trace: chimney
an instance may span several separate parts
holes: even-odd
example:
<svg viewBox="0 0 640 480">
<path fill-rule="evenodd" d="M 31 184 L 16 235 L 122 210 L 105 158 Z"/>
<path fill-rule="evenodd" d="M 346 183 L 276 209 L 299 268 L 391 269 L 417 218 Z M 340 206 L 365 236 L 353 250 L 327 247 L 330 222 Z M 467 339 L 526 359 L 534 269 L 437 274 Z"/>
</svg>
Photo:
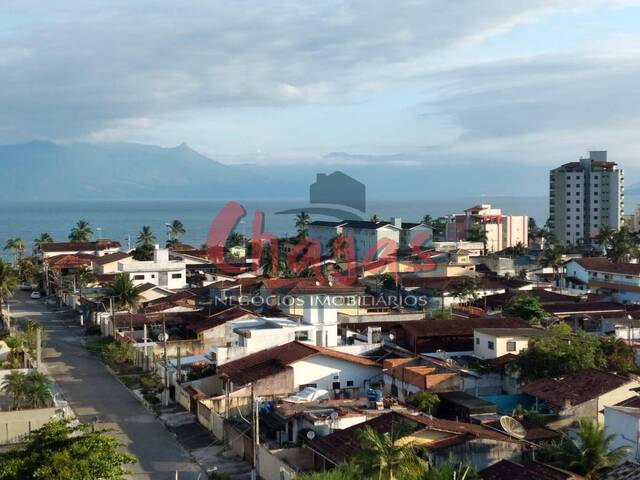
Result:
<svg viewBox="0 0 640 480">
<path fill-rule="evenodd" d="M 396 227 L 401 228 L 402 228 L 402 218 L 400 217 L 391 217 L 390 219 L 390 223 Z"/>
<path fill-rule="evenodd" d="M 154 254 L 153 259 L 155 263 L 165 263 L 169 261 L 169 250 L 167 249 L 161 249 L 158 244 L 156 245 L 154 250 Z"/>
</svg>

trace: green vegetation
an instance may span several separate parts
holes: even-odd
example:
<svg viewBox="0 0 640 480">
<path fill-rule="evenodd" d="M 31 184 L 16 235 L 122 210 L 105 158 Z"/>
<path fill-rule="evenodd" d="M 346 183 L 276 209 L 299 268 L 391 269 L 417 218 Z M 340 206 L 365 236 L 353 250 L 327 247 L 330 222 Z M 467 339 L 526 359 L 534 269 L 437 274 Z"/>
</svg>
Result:
<svg viewBox="0 0 640 480">
<path fill-rule="evenodd" d="M 454 283 L 450 288 L 449 291 L 451 295 L 459 299 L 462 304 L 467 304 L 471 303 L 477 299 L 480 286 L 478 280 L 472 277 L 464 277 L 462 281 Z"/>
<path fill-rule="evenodd" d="M 181 221 L 176 219 L 168 226 L 169 240 L 167 243 L 175 244 L 179 241 L 180 237 L 186 233 L 184 226 Z"/>
<path fill-rule="evenodd" d="M 549 316 L 547 312 L 542 307 L 537 297 L 525 295 L 518 295 L 510 299 L 505 307 L 506 313 L 517 316 L 533 325 L 538 325 L 543 320 Z"/>
<path fill-rule="evenodd" d="M 86 480 L 100 479 L 111 480 L 122 480 L 129 477 L 125 466 L 137 462 L 134 457 L 119 451 L 120 443 L 102 432 L 89 432 L 89 427 L 85 425 L 72 425 L 69 421 L 56 420 L 33 432 L 28 438 L 27 444 L 18 450 L 0 454 L 0 480 L 47 479 Z"/>
<path fill-rule="evenodd" d="M 476 474 L 470 466 L 465 464 L 462 462 L 456 462 L 453 458 L 449 458 L 448 461 L 438 465 L 430 465 L 429 467 L 422 475 L 418 476 L 416 480 L 472 480 L 477 478 Z"/>
<path fill-rule="evenodd" d="M 546 444 L 540 449 L 538 458 L 542 461 L 584 476 L 588 479 L 596 479 L 606 469 L 617 466 L 629 451 L 624 447 L 611 449 L 611 444 L 615 436 L 606 434 L 603 427 L 599 425 L 594 420 L 580 419 L 577 423 L 577 438 L 573 439 L 563 432 L 560 440 Z"/>
<path fill-rule="evenodd" d="M 303 239 L 308 237 L 308 228 L 310 221 L 309 215 L 306 212 L 302 211 L 296 215 L 296 219 L 295 223 L 297 234 L 298 239 Z"/>
<path fill-rule="evenodd" d="M 155 246 L 156 238 L 152 231 L 150 226 L 144 225 L 141 230 L 136 241 L 136 246 Z"/>
<path fill-rule="evenodd" d="M 141 392 L 144 398 L 150 405 L 155 406 L 160 403 L 158 396 L 164 390 L 164 386 L 162 380 L 156 375 L 145 375 L 140 377 Z"/>
<path fill-rule="evenodd" d="M 611 233 L 609 239 L 605 244 L 608 246 L 607 251 L 607 256 L 613 263 L 623 263 L 628 262 L 633 258 L 638 258 L 638 248 L 634 240 L 634 236 L 627 226 L 623 226 L 617 231 Z"/>
<path fill-rule="evenodd" d="M 90 241 L 92 236 L 93 232 L 89 224 L 86 220 L 80 219 L 72 229 L 68 237 L 69 241 L 74 242 L 86 242 Z"/>
<path fill-rule="evenodd" d="M 622 340 L 605 337 L 596 337 L 580 332 L 573 336 L 566 336 L 562 327 L 550 330 L 550 336 L 531 339 L 529 347 L 518 355 L 513 365 L 519 372 L 524 383 L 541 378 L 554 378 L 573 373 L 583 369 L 596 368 L 614 370 L 620 373 L 626 373 L 633 368 L 633 351 Z"/>
<path fill-rule="evenodd" d="M 540 265 L 545 268 L 552 268 L 556 280 L 559 280 L 563 263 L 563 257 L 565 250 L 563 246 L 553 243 L 551 243 L 548 247 L 543 250 L 540 260 Z"/>
<path fill-rule="evenodd" d="M 15 291 L 18 287 L 18 277 L 14 269 L 7 263 L 4 260 L 0 259 L 0 302 L 3 303 L 8 302 L 13 296 Z"/>
<path fill-rule="evenodd" d="M 5 394 L 11 397 L 13 410 L 44 408 L 51 406 L 52 402 L 51 387 L 51 382 L 45 375 L 39 372 L 34 370 L 25 373 L 14 371 L 5 376 L 0 388 Z"/>
<path fill-rule="evenodd" d="M 467 232 L 467 240 L 473 242 L 479 242 L 483 243 L 483 248 L 486 253 L 487 249 L 487 243 L 488 239 L 486 231 L 480 224 L 473 224 Z"/>
<path fill-rule="evenodd" d="M 440 403 L 440 399 L 437 394 L 431 392 L 423 391 L 419 391 L 412 396 L 409 401 L 409 404 L 413 406 L 422 412 L 431 415 L 436 415 L 438 407 Z"/>
<path fill-rule="evenodd" d="M 7 239 L 5 244 L 4 249 L 12 252 L 14 256 L 13 264 L 16 265 L 18 260 L 21 258 L 24 252 L 24 241 L 20 238 L 17 237 L 13 238 Z"/>
<path fill-rule="evenodd" d="M 45 244 L 46 243 L 50 243 L 54 241 L 50 234 L 46 232 L 42 232 L 39 237 L 33 240 L 33 254 L 37 254 L 41 252 L 41 245 Z"/>
<path fill-rule="evenodd" d="M 120 273 L 115 276 L 113 280 L 106 290 L 105 297 L 109 298 L 109 297 L 113 298 L 114 307 L 134 311 L 138 308 L 142 300 L 139 288 L 135 286 L 133 282 L 127 274 Z"/>
</svg>

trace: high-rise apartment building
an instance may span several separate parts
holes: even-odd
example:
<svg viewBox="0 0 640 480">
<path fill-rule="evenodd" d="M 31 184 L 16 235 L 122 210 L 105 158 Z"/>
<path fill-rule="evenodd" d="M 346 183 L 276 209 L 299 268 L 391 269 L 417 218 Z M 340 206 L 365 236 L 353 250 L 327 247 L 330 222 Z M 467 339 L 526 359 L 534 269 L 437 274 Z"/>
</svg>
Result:
<svg viewBox="0 0 640 480">
<path fill-rule="evenodd" d="M 624 212 L 624 172 L 616 163 L 607 161 L 607 151 L 591 151 L 588 158 L 583 158 L 578 161 L 565 164 L 550 171 L 549 225 L 559 242 L 569 244 L 589 243 L 602 227 L 606 226 L 616 229 L 620 229 L 622 216 Z"/>
</svg>

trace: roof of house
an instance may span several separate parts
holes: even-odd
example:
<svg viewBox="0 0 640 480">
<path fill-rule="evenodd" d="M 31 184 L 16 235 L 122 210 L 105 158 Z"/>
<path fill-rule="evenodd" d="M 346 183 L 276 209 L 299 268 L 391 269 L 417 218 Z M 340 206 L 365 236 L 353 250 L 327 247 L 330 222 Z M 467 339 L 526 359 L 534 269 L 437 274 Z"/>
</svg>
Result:
<svg viewBox="0 0 640 480">
<path fill-rule="evenodd" d="M 435 440 L 429 448 L 436 449 L 453 445 L 477 438 L 483 438 L 508 442 L 516 442 L 512 438 L 505 434 L 487 428 L 477 424 L 465 423 L 439 419 L 420 415 L 405 414 L 393 411 L 379 416 L 367 421 L 342 430 L 337 430 L 326 436 L 316 436 L 307 446 L 334 464 L 338 464 L 353 457 L 360 449 L 359 432 L 368 427 L 380 433 L 391 432 L 395 426 L 408 422 L 411 432 L 427 429 L 453 434 L 452 436 L 439 441 Z"/>
<path fill-rule="evenodd" d="M 286 344 L 257 352 L 219 366 L 217 371 L 237 385 L 242 385 L 277 374 L 289 368 L 292 363 L 317 355 L 326 356 L 349 362 L 372 367 L 379 367 L 379 364 L 366 358 L 341 352 L 331 349 L 294 341 Z"/>
<path fill-rule="evenodd" d="M 484 277 L 457 276 L 453 277 L 439 276 L 441 277 L 405 277 L 400 280 L 404 288 L 416 288 L 428 290 L 438 290 L 449 289 L 456 285 L 460 284 L 466 279 L 471 278 L 476 281 L 481 289 L 490 290 L 500 290 L 512 288 L 520 288 L 530 284 L 530 282 L 513 279 L 503 279 Z"/>
<path fill-rule="evenodd" d="M 360 293 L 364 292 L 364 287 L 355 281 L 352 285 L 335 282 L 330 282 L 326 279 L 306 278 L 271 278 L 262 280 L 262 284 L 269 292 L 287 295 L 297 295 L 319 293 L 336 293 L 340 294 L 349 293 Z"/>
<path fill-rule="evenodd" d="M 536 380 L 522 387 L 522 392 L 544 401 L 549 407 L 563 409 L 568 401 L 573 405 L 579 405 L 591 400 L 631 382 L 629 378 L 595 369 L 586 369 L 557 379 L 544 378 Z"/>
<path fill-rule="evenodd" d="M 615 405 L 616 406 L 632 408 L 639 408 L 640 410 L 640 395 L 637 395 L 637 396 L 627 399 Z"/>
<path fill-rule="evenodd" d="M 501 460 L 479 472 L 479 477 L 483 480 L 574 480 L 582 479 L 583 477 L 551 466 L 540 463 L 533 463 L 525 466 L 506 460 Z"/>
<path fill-rule="evenodd" d="M 640 464 L 628 461 L 614 468 L 599 478 L 603 480 L 640 480 Z"/>
<path fill-rule="evenodd" d="M 621 303 L 601 301 L 599 302 L 580 302 L 560 303 L 543 305 L 544 310 L 552 314 L 590 313 L 600 313 L 621 312 L 625 312 L 625 306 Z"/>
<path fill-rule="evenodd" d="M 90 266 L 93 260 L 98 257 L 88 254 L 79 253 L 75 254 L 62 254 L 46 258 L 45 261 L 49 267 L 53 269 L 70 268 L 85 266 Z"/>
<path fill-rule="evenodd" d="M 573 260 L 585 269 L 601 272 L 631 275 L 640 275 L 640 263 L 614 263 L 605 257 L 586 257 L 573 259 Z"/>
<path fill-rule="evenodd" d="M 432 337 L 447 336 L 473 336 L 475 329 L 484 328 L 526 328 L 530 325 L 526 321 L 516 318 L 488 317 L 482 318 L 455 319 L 447 320 L 441 320 L 433 319 L 404 322 L 399 322 L 399 327 L 414 336 Z"/>
<path fill-rule="evenodd" d="M 205 331 L 225 324 L 230 321 L 239 319 L 243 317 L 253 317 L 258 318 L 255 312 L 237 305 L 234 305 L 214 313 L 202 319 L 194 320 L 188 323 L 188 328 L 196 333 L 200 333 Z"/>
<path fill-rule="evenodd" d="M 104 265 L 122 260 L 126 258 L 131 258 L 132 256 L 131 254 L 123 252 L 115 252 L 117 253 L 109 254 L 105 255 L 96 257 L 93 261 L 94 264 L 100 265 Z"/>
<path fill-rule="evenodd" d="M 476 332 L 495 337 L 541 337 L 549 335 L 547 331 L 541 328 L 525 327 L 523 328 L 478 328 L 474 330 Z"/>
<path fill-rule="evenodd" d="M 119 241 L 107 240 L 98 240 L 91 242 L 47 242 L 40 245 L 40 250 L 43 252 L 57 252 L 80 251 L 95 251 L 121 247 Z"/>
<path fill-rule="evenodd" d="M 562 294 L 544 289 L 533 289 L 528 291 L 513 293 L 515 292 L 500 293 L 486 296 L 476 302 L 478 304 L 485 304 L 489 306 L 502 306 L 517 294 L 525 294 L 525 295 L 537 298 L 541 305 L 559 303 L 567 303 L 580 301 L 580 297 Z"/>
</svg>

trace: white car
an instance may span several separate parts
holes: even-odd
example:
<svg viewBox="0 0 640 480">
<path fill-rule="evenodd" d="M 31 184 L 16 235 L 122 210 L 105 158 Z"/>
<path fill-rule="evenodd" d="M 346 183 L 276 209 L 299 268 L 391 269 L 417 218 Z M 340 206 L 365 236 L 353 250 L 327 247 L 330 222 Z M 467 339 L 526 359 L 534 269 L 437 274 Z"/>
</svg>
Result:
<svg viewBox="0 0 640 480">
<path fill-rule="evenodd" d="M 41 295 L 39 291 L 33 291 L 30 296 L 31 299 L 40 299 L 41 297 Z"/>
</svg>

